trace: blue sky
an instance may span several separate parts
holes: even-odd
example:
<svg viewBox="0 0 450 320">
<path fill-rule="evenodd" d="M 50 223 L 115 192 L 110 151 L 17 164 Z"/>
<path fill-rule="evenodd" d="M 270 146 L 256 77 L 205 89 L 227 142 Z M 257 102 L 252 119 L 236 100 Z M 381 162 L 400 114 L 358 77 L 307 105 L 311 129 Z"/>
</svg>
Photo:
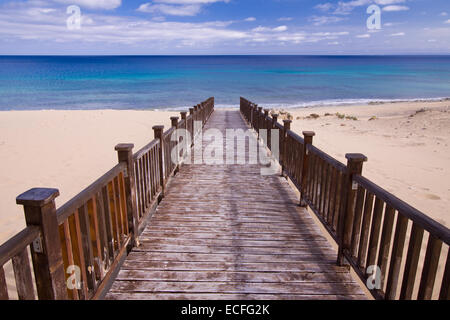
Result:
<svg viewBox="0 0 450 320">
<path fill-rule="evenodd" d="M 0 0 L 0 54 L 208 54 L 450 54 L 450 0 L 244 0 L 41 0 Z M 369 16 L 366 9 L 375 4 L 380 11 L 381 22 L 380 29 L 368 29 L 367 22 Z M 67 13 L 67 8 L 72 5 L 79 6 L 82 20 L 72 19 L 71 22 L 81 21 L 80 28 L 68 28 L 67 21 L 73 14 Z"/>
</svg>

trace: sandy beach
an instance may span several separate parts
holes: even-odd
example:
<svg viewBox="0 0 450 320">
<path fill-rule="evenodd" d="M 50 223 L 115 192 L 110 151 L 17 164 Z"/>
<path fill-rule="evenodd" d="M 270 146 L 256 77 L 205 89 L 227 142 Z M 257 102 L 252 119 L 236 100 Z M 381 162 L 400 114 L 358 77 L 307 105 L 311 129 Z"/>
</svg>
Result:
<svg viewBox="0 0 450 320">
<path fill-rule="evenodd" d="M 135 152 L 153 139 L 152 125 L 163 125 L 169 129 L 171 116 L 179 116 L 178 112 L 150 111 L 120 111 L 106 110 L 84 111 L 49 111 L 10 111 L 0 112 L 0 156 L 2 165 L 0 169 L 0 244 L 25 227 L 23 209 L 14 203 L 16 196 L 33 187 L 52 187 L 60 189 L 60 195 L 56 201 L 57 206 L 62 205 L 118 163 L 114 146 L 119 143 L 135 143 Z"/>
<path fill-rule="evenodd" d="M 376 183 L 444 225 L 450 226 L 450 216 L 448 212 L 450 201 L 450 101 L 428 102 L 401 102 L 359 106 L 322 107 L 287 110 L 293 117 L 292 129 L 300 134 L 304 130 L 313 130 L 316 134 L 312 143 L 345 164 L 345 153 L 364 153 L 368 158 L 368 162 L 364 164 L 363 174 Z"/>
</svg>

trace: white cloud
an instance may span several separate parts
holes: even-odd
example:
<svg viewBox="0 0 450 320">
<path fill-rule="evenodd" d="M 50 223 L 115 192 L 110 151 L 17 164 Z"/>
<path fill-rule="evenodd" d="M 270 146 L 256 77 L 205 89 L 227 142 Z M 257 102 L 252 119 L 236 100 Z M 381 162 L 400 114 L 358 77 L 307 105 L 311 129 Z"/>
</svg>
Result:
<svg viewBox="0 0 450 320">
<path fill-rule="evenodd" d="M 283 32 L 288 30 L 287 26 L 281 26 L 273 28 L 271 28 L 259 26 L 259 27 L 252 29 L 253 32 Z"/>
<path fill-rule="evenodd" d="M 369 38 L 372 36 L 369 34 L 364 34 L 360 35 L 357 35 L 356 38 Z"/>
<path fill-rule="evenodd" d="M 405 6 L 395 5 L 392 5 L 384 7 L 383 8 L 382 10 L 388 12 L 390 12 L 405 11 L 409 10 L 409 7 Z"/>
<path fill-rule="evenodd" d="M 318 26 L 327 24 L 336 23 L 341 21 L 346 20 L 345 18 L 333 16 L 312 16 L 309 20 L 314 24 L 312 25 Z"/>
<path fill-rule="evenodd" d="M 288 30 L 288 27 L 283 25 L 284 26 L 280 26 L 273 29 L 273 31 L 278 32 L 283 32 Z"/>
<path fill-rule="evenodd" d="M 441 11 L 440 16 L 446 16 L 449 14 L 446 12 L 442 12 Z"/>
<path fill-rule="evenodd" d="M 141 12 L 151 13 L 155 13 L 167 15 L 180 16 L 194 16 L 200 13 L 204 5 L 220 2 L 228 3 L 230 0 L 154 0 L 151 2 L 141 4 L 137 10 Z"/>
<path fill-rule="evenodd" d="M 392 37 L 405 36 L 405 33 L 403 32 L 400 32 L 391 34 L 389 35 Z"/>
<path fill-rule="evenodd" d="M 83 7 L 91 9 L 100 9 L 111 10 L 120 7 L 122 3 L 122 0 L 52 0 L 55 2 L 70 5 L 78 5 L 81 7 Z"/>
<path fill-rule="evenodd" d="M 332 3 L 322 3 L 324 4 L 319 4 L 314 7 L 315 9 L 326 12 L 331 10 L 334 6 Z"/>
<path fill-rule="evenodd" d="M 374 3 L 380 5 L 386 5 L 390 6 L 395 4 L 404 3 L 406 0 L 354 0 L 350 1 L 339 1 L 335 10 L 333 14 L 345 15 L 350 14 L 355 8 L 363 6 L 368 6 Z M 321 5 L 316 6 L 315 8 L 322 8 L 328 10 L 332 8 L 332 4 L 328 3 L 321 7 Z M 397 5 L 393 7 L 398 7 Z"/>
<path fill-rule="evenodd" d="M 372 0 L 353 0 L 347 2 L 339 1 L 336 10 L 333 12 L 336 14 L 346 15 L 351 13 L 351 11 L 357 7 L 364 6 L 368 5 L 372 3 Z"/>
<path fill-rule="evenodd" d="M 291 21 L 294 19 L 291 17 L 282 17 L 278 19 L 277 20 L 281 22 L 284 21 Z"/>
<path fill-rule="evenodd" d="M 249 17 L 247 18 L 243 21 L 251 22 L 256 21 L 256 18 L 254 17 Z"/>
<path fill-rule="evenodd" d="M 404 0 L 375 0 L 375 3 L 379 5 L 390 5 L 394 4 L 403 3 L 406 1 Z"/>
<path fill-rule="evenodd" d="M 137 10 L 141 12 L 152 13 L 156 13 L 168 15 L 181 16 L 194 16 L 198 14 L 201 10 L 201 5 L 189 5 L 177 6 L 162 4 L 153 4 L 147 3 L 141 5 Z"/>
<path fill-rule="evenodd" d="M 447 24 L 450 24 L 450 18 L 449 20 L 447 20 L 443 23 Z"/>
</svg>

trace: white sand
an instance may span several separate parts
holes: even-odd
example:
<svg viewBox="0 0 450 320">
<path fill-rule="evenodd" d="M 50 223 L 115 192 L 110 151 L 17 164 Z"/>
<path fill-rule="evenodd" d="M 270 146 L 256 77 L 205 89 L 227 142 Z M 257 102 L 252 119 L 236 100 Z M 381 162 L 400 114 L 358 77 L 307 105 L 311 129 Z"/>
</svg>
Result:
<svg viewBox="0 0 450 320">
<path fill-rule="evenodd" d="M 363 175 L 395 195 L 446 226 L 450 225 L 450 148 L 450 100 L 440 102 L 404 102 L 365 106 L 331 107 L 323 107 L 289 110 L 293 117 L 292 129 L 300 134 L 304 130 L 313 130 L 316 134 L 313 143 L 322 150 L 346 164 L 345 153 L 364 153 L 368 158 L 368 162 L 364 164 Z M 339 119 L 335 114 L 336 112 L 357 117 L 358 120 Z M 319 119 L 304 119 L 312 113 L 320 115 Z M 410 117 L 423 107 L 426 111 Z M 376 120 L 368 121 L 373 116 L 377 116 Z M 330 112 L 333 116 L 323 116 Z"/>
<path fill-rule="evenodd" d="M 98 110 L 94 111 L 50 111 L 14 111 L 0 112 L 0 244 L 25 227 L 23 211 L 22 207 L 15 204 L 15 197 L 33 187 L 53 187 L 59 189 L 61 195 L 57 199 L 57 206 L 60 206 L 77 194 L 90 184 L 117 164 L 117 154 L 114 148 L 117 143 L 135 143 L 135 152 L 153 139 L 152 125 L 164 125 L 169 129 L 171 116 L 180 116 L 175 112 L 131 111 Z"/>
</svg>

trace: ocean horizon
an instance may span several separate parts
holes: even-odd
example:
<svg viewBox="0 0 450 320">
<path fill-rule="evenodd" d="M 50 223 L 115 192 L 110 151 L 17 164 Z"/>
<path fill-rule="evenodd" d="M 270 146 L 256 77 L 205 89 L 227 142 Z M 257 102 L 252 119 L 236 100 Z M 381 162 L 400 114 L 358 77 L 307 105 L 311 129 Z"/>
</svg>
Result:
<svg viewBox="0 0 450 320">
<path fill-rule="evenodd" d="M 0 56 L 0 110 L 95 110 L 99 109 L 138 110 L 171 110 L 184 109 L 210 96 L 216 97 L 216 107 L 238 107 L 239 96 L 244 96 L 264 107 L 283 108 L 369 104 L 386 102 L 448 99 L 450 95 L 450 55 L 418 56 L 414 55 L 370 56 L 351 55 L 347 56 L 246 55 L 228 56 L 203 55 L 199 56 Z"/>
</svg>

